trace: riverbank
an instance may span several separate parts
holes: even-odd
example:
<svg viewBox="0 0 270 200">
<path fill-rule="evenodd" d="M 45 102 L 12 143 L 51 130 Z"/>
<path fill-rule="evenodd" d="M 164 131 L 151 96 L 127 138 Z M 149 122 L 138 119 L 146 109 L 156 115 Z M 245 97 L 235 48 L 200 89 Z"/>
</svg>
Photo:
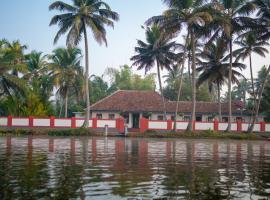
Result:
<svg viewBox="0 0 270 200">
<path fill-rule="evenodd" d="M 140 138 L 179 138 L 202 139 L 226 139 L 249 140 L 266 140 L 270 137 L 270 133 L 256 133 L 248 134 L 250 133 L 222 132 L 209 131 L 193 132 L 176 132 L 178 133 L 172 132 L 162 133 L 154 131 L 146 131 L 145 133 L 141 133 L 135 132 L 130 133 L 125 137 Z M 105 136 L 105 132 L 98 132 L 91 129 L 86 129 L 82 128 L 76 129 L 48 129 L 44 128 L 40 129 L 34 128 L 32 129 L 28 128 L 4 129 L 3 127 L 0 131 L 0 136 L 4 136 L 8 135 L 15 136 L 26 136 L 30 135 L 37 136 L 101 136 Z M 116 137 L 123 136 L 125 135 L 110 132 L 106 135 L 110 137 Z"/>
</svg>

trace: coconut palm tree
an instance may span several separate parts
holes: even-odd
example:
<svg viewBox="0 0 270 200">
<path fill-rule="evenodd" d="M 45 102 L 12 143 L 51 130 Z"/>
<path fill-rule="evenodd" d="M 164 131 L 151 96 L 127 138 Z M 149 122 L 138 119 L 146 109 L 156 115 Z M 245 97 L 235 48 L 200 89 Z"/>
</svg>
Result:
<svg viewBox="0 0 270 200">
<path fill-rule="evenodd" d="M 72 0 L 72 5 L 66 3 L 61 1 L 57 1 L 51 4 L 49 7 L 50 10 L 59 10 L 63 14 L 56 15 L 51 19 L 50 26 L 58 23 L 59 29 L 55 37 L 54 42 L 55 44 L 62 34 L 68 33 L 66 41 L 67 45 L 73 47 L 78 44 L 81 40 L 83 35 L 85 46 L 85 85 L 86 105 L 85 126 L 88 127 L 89 125 L 90 102 L 89 98 L 89 72 L 88 39 L 87 28 L 90 28 L 93 34 L 95 40 L 100 44 L 104 43 L 107 45 L 106 35 L 106 31 L 105 27 L 107 26 L 114 27 L 114 21 L 118 21 L 119 16 L 116 12 L 112 11 L 109 5 L 101 0 Z"/>
<path fill-rule="evenodd" d="M 246 34 L 243 34 L 243 36 L 240 36 L 238 41 L 235 41 L 235 45 L 236 43 L 239 47 L 238 49 L 234 51 L 234 55 L 235 53 L 237 57 L 236 59 L 237 61 L 241 59 L 244 60 L 247 58 L 249 59 L 249 63 L 251 79 L 252 92 L 254 103 L 254 107 L 256 103 L 255 90 L 253 74 L 252 57 L 252 53 L 254 53 L 260 56 L 265 57 L 268 52 L 268 51 L 265 46 L 269 46 L 269 43 L 265 41 L 260 41 L 258 40 L 256 35 L 252 32 L 250 32 Z"/>
<path fill-rule="evenodd" d="M 68 96 L 71 95 L 70 91 L 78 86 L 76 84 L 76 79 L 82 77 L 83 72 L 82 68 L 80 64 L 81 55 L 81 51 L 79 49 L 75 48 L 59 48 L 54 50 L 52 55 L 50 57 L 51 60 L 50 67 L 51 68 L 53 73 L 52 76 L 57 88 L 57 93 L 59 93 L 61 97 L 65 100 L 65 117 L 67 117 L 68 103 Z"/>
<path fill-rule="evenodd" d="M 151 27 L 147 27 L 145 35 L 146 35 L 146 43 L 140 40 L 136 41 L 138 46 L 135 49 L 136 55 L 131 58 L 133 62 L 132 66 L 137 66 L 138 71 L 144 69 L 146 74 L 150 70 L 156 65 L 157 69 L 158 79 L 160 90 L 163 102 L 163 111 L 165 121 L 166 119 L 166 110 L 165 99 L 163 95 L 163 92 L 161 76 L 160 70 L 166 69 L 169 70 L 176 60 L 177 56 L 174 52 L 178 45 L 173 41 L 171 41 L 171 37 L 163 31 L 160 28 L 157 24 L 153 24 Z"/>
<path fill-rule="evenodd" d="M 229 80 L 230 63 L 228 60 L 228 56 L 225 55 L 226 51 L 227 51 L 226 46 L 226 42 L 220 38 L 219 40 L 212 44 L 208 46 L 208 48 L 201 52 L 198 56 L 197 62 L 199 66 L 197 69 L 198 72 L 201 72 L 197 82 L 197 86 L 199 86 L 206 82 L 208 83 L 209 90 L 212 91 L 213 87 L 216 86 L 218 94 L 219 114 L 219 121 L 222 121 L 221 100 L 221 89 L 225 82 Z M 232 65 L 233 69 L 232 70 L 232 82 L 239 84 L 238 78 L 244 76 L 235 69 L 243 70 L 246 66 L 244 64 L 237 62 L 233 62 Z"/>
<path fill-rule="evenodd" d="M 198 27 L 199 29 L 207 23 L 212 21 L 212 15 L 208 12 L 209 8 L 208 6 L 203 6 L 201 0 L 164 0 L 164 3 L 169 7 L 168 10 L 164 11 L 163 15 L 159 16 L 154 16 L 147 20 L 146 24 L 158 23 L 164 29 L 172 33 L 179 33 L 185 26 L 187 31 L 187 39 L 186 39 L 184 55 L 186 54 L 186 50 L 188 43 L 190 37 L 191 52 L 192 56 L 191 64 L 192 72 L 192 90 L 193 88 L 192 97 L 192 115 L 190 123 L 188 127 L 189 131 L 193 129 L 192 125 L 195 120 L 196 104 L 196 60 L 195 52 L 196 46 L 196 40 L 199 36 L 197 33 Z M 186 59 L 182 59 L 181 65 L 183 68 Z M 177 102 L 176 114 L 177 112 L 178 104 L 179 100 Z M 180 76 L 181 80 L 184 76 Z M 182 82 L 180 79 L 180 85 Z M 186 56 L 182 57 L 185 58 Z M 181 89 L 181 87 L 178 88 Z"/>
<path fill-rule="evenodd" d="M 209 43 L 218 38 L 226 39 L 229 51 L 230 69 L 229 67 L 228 93 L 229 99 L 228 106 L 229 113 L 228 126 L 227 131 L 231 130 L 232 115 L 231 98 L 232 83 L 233 53 L 233 45 L 235 36 L 236 36 L 243 31 L 251 29 L 254 24 L 254 20 L 249 15 L 256 10 L 255 4 L 251 2 L 247 2 L 246 0 L 218 0 L 220 1 L 215 1 L 212 7 L 214 8 L 212 11 L 215 20 L 206 27 L 206 33 L 208 34 L 212 31 L 212 35 Z"/>
<path fill-rule="evenodd" d="M 18 72 L 25 72 L 25 66 L 23 62 L 22 61 L 21 63 L 23 54 L 19 54 L 17 50 L 20 49 L 21 45 L 18 41 L 11 43 L 10 43 L 5 40 L 1 40 L 0 43 L 0 96 L 6 95 L 12 97 L 13 94 L 19 94 L 23 95 L 26 91 L 26 82 L 18 77 Z M 14 47 L 19 47 L 17 48 L 12 48 Z"/>
</svg>

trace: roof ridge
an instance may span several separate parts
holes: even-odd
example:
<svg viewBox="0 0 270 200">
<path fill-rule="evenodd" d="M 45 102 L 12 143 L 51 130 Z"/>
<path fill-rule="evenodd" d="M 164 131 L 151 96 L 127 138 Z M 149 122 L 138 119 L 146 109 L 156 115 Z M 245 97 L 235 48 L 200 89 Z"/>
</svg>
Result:
<svg viewBox="0 0 270 200">
<path fill-rule="evenodd" d="M 109 95 L 100 100 L 95 103 L 91 105 L 90 106 L 90 108 L 102 102 L 108 98 L 116 94 L 117 93 L 122 91 L 123 90 L 118 90 Z M 89 108 L 89 107 L 87 108 L 88 110 Z"/>
</svg>

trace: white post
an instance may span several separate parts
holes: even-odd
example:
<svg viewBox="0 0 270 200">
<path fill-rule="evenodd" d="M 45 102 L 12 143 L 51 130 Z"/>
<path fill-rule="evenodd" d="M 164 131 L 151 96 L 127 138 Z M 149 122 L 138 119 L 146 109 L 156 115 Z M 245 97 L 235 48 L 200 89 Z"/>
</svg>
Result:
<svg viewBox="0 0 270 200">
<path fill-rule="evenodd" d="M 108 132 L 108 125 L 105 125 L 105 135 L 107 138 Z"/>
</svg>

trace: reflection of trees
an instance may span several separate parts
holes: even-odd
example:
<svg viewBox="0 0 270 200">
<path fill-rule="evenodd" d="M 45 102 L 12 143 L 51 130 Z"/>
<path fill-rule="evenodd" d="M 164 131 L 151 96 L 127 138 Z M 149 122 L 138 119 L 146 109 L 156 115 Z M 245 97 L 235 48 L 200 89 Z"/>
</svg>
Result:
<svg viewBox="0 0 270 200">
<path fill-rule="evenodd" d="M 260 147 L 260 152 L 258 157 L 253 156 L 253 150 L 251 145 L 248 146 L 248 155 L 250 164 L 248 166 L 249 171 L 250 175 L 250 187 L 253 188 L 252 194 L 253 194 L 261 196 L 269 197 L 270 179 L 270 171 L 269 164 L 265 158 L 265 144 L 261 142 Z"/>
<path fill-rule="evenodd" d="M 141 195 L 147 192 L 143 188 L 139 187 L 141 191 L 133 191 L 134 188 L 138 187 L 138 184 L 144 182 L 148 182 L 151 180 L 152 172 L 148 165 L 148 145 L 147 141 L 141 140 L 131 140 L 131 154 L 128 154 L 128 149 L 125 148 L 126 144 L 125 145 L 125 140 L 121 139 L 117 139 L 115 142 L 115 161 L 113 166 L 110 170 L 112 174 L 111 181 L 116 181 L 119 186 L 112 188 L 112 194 L 117 195 L 122 197 L 129 196 L 134 196 Z"/>
</svg>

